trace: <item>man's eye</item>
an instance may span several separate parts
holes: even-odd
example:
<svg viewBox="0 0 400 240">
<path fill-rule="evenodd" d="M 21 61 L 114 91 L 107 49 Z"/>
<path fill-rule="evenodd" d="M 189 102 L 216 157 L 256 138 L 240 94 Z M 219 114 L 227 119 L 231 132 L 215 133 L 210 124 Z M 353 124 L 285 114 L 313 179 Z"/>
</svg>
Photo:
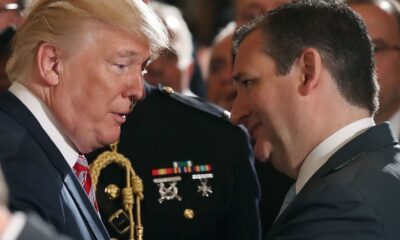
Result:
<svg viewBox="0 0 400 240">
<path fill-rule="evenodd" d="M 245 88 L 248 88 L 252 81 L 250 80 L 244 80 L 243 79 L 242 84 Z"/>
<path fill-rule="evenodd" d="M 120 70 L 122 70 L 126 69 L 127 66 L 124 64 L 114 64 L 114 66 Z"/>
<path fill-rule="evenodd" d="M 146 75 L 148 73 L 147 69 L 143 69 L 141 72 L 142 76 Z"/>
</svg>

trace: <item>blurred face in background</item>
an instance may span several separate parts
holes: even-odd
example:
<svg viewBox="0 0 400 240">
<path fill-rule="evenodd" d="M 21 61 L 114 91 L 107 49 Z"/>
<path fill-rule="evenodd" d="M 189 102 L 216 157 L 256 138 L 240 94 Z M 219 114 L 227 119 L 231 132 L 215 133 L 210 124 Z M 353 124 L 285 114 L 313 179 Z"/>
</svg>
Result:
<svg viewBox="0 0 400 240">
<path fill-rule="evenodd" d="M 377 122 L 389 120 L 392 115 L 400 108 L 400 26 L 395 16 L 383 10 L 377 6 L 372 4 L 351 4 L 352 9 L 359 13 L 366 24 L 369 33 L 375 45 L 375 56 L 378 80 L 380 87 L 379 99 L 380 107 L 375 118 Z"/>
<path fill-rule="evenodd" d="M 18 26 L 22 23 L 23 19 L 19 12 L 18 7 L 18 6 L 15 0 L 0 0 L 0 32 L 7 28 L 8 27 L 14 27 L 14 28 Z"/>
<path fill-rule="evenodd" d="M 181 70 L 178 67 L 178 58 L 176 54 L 171 51 L 167 50 L 168 51 L 163 52 L 161 56 L 157 59 L 149 64 L 147 71 L 144 77 L 148 83 L 154 86 L 157 86 L 157 84 L 163 84 L 161 85 L 172 87 L 176 91 L 181 92 L 182 88 L 181 82 L 182 74 Z"/>
<path fill-rule="evenodd" d="M 227 110 L 231 110 L 232 105 L 234 99 L 236 95 L 236 91 L 233 85 L 232 74 L 232 55 L 231 51 L 232 45 L 232 33 L 213 45 L 211 52 L 207 83 L 207 94 L 208 100 L 218 105 Z"/>
<path fill-rule="evenodd" d="M 256 17 L 261 15 L 268 11 L 272 10 L 284 4 L 289 2 L 289 0 L 235 0 L 235 20 L 237 24 L 238 28 L 239 27 L 255 18 Z"/>
</svg>

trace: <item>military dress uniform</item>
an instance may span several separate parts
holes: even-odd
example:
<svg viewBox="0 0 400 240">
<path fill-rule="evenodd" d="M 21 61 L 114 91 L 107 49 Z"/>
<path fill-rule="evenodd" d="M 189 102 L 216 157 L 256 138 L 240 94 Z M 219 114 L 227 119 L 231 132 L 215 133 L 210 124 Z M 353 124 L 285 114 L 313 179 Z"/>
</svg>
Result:
<svg viewBox="0 0 400 240">
<path fill-rule="evenodd" d="M 190 98 L 174 92 L 171 88 L 159 86 L 158 88 L 146 86 L 146 99 L 137 105 L 122 128 L 122 134 L 117 151 L 129 158 L 137 174 L 143 179 L 144 191 L 144 198 L 142 202 L 142 221 L 144 228 L 144 239 L 149 240 L 173 239 L 230 240 L 238 239 L 247 240 L 260 239 L 260 228 L 258 204 L 259 186 L 253 164 L 253 156 L 247 133 L 240 127 L 234 126 L 229 122 L 229 113 L 198 98 Z M 124 171 L 116 166 L 110 166 L 102 171 L 96 192 L 101 214 L 111 236 L 120 239 L 127 239 L 126 234 L 120 234 L 127 226 L 127 219 L 122 216 L 117 219 L 109 219 L 112 214 L 121 208 L 121 196 L 110 196 L 109 188 L 124 185 Z"/>
</svg>

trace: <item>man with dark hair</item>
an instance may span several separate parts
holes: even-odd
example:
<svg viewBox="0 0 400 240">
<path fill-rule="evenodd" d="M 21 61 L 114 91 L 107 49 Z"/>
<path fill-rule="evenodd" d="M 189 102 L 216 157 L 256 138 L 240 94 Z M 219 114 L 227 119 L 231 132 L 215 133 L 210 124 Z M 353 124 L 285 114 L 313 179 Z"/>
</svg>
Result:
<svg viewBox="0 0 400 240">
<path fill-rule="evenodd" d="M 379 98 L 380 106 L 374 120 L 378 122 L 389 121 L 396 136 L 400 138 L 400 4 L 394 0 L 351 0 L 347 2 L 353 10 L 360 14 L 366 25 L 374 44 L 375 57 L 378 81 L 380 85 L 380 89 Z"/>
<path fill-rule="evenodd" d="M 256 17 L 265 13 L 266 12 L 274 9 L 281 5 L 289 2 L 289 0 L 234 0 L 234 12 L 235 20 L 237 24 L 237 26 L 241 26 L 246 23 L 250 21 Z"/>
<path fill-rule="evenodd" d="M 250 23 L 237 31 L 234 37 L 234 78 L 238 93 L 233 106 L 231 119 L 236 124 L 258 121 L 250 130 L 252 134 L 262 131 L 271 142 L 273 149 L 271 161 L 276 168 L 297 181 L 286 196 L 279 215 L 266 239 L 400 239 L 400 231 L 397 224 L 400 219 L 400 197 L 399 178 L 400 147 L 387 122 L 376 126 L 372 118 L 377 109 L 377 86 L 373 56 L 372 45 L 362 20 L 346 5 L 336 1 L 300 0 L 279 8 Z"/>
</svg>

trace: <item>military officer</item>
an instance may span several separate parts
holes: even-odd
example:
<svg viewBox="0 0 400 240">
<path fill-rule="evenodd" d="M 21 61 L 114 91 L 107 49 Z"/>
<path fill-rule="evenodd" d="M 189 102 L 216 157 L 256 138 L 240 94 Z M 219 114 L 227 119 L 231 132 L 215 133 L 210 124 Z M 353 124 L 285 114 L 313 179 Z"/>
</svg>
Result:
<svg viewBox="0 0 400 240">
<path fill-rule="evenodd" d="M 143 179 L 144 191 L 144 198 L 142 202 L 142 213 L 144 229 L 144 239 L 148 240 L 171 239 L 175 240 L 184 239 L 215 240 L 234 239 L 260 239 L 258 209 L 259 187 L 253 165 L 253 157 L 247 134 L 241 127 L 231 125 L 228 119 L 229 113 L 200 99 L 184 96 L 167 87 L 154 87 L 146 86 L 147 95 L 145 100 L 137 104 L 134 111 L 122 129 L 122 134 L 117 151 L 129 158 L 137 174 Z M 116 166 L 110 165 L 102 171 L 96 192 L 102 216 L 111 235 L 119 239 L 127 239 L 126 234 L 121 234 L 128 226 L 127 215 L 119 214 L 117 220 L 114 214 L 122 207 L 122 199 L 117 190 L 125 184 L 124 170 Z"/>
</svg>

